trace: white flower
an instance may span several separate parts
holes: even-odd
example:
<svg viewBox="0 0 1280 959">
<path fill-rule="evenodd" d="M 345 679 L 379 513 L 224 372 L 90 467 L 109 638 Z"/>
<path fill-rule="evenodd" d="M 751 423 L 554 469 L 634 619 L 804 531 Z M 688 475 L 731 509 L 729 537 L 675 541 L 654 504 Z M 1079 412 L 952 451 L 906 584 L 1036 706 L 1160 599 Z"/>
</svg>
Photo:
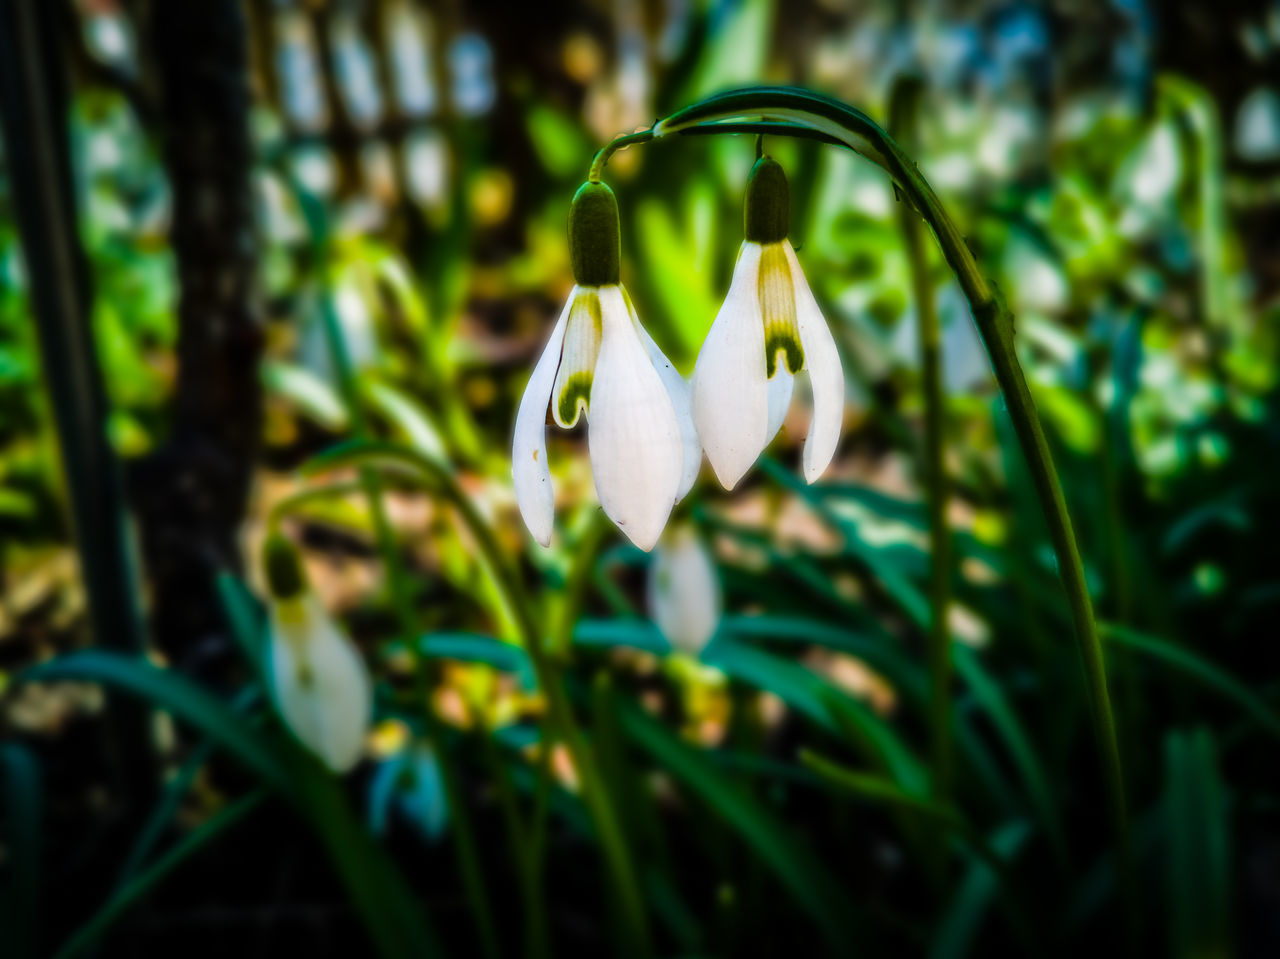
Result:
<svg viewBox="0 0 1280 959">
<path fill-rule="evenodd" d="M 291 599 L 273 601 L 270 606 L 270 677 L 273 697 L 279 713 L 293 734 L 335 772 L 346 772 L 360 759 L 373 710 L 371 682 L 367 667 L 350 640 L 323 608 L 316 596 L 308 592 Z"/>
<path fill-rule="evenodd" d="M 588 444 L 597 494 L 605 512 L 638 548 L 650 550 L 658 539 L 674 504 L 691 488 L 700 464 L 700 450 L 690 411 L 688 385 L 643 328 L 617 275 L 616 200 L 604 184 L 589 184 L 579 191 L 569 223 L 576 284 L 529 381 L 517 414 L 513 444 L 513 478 L 520 511 L 533 537 L 544 546 L 549 545 L 555 508 L 544 441 L 548 407 L 556 424 L 568 430 L 585 413 L 589 422 Z M 587 236 L 601 245 L 586 252 L 600 257 L 582 264 Z M 588 201 L 596 203 L 596 209 L 580 213 Z M 590 220 L 597 212 L 604 220 Z"/>
<path fill-rule="evenodd" d="M 296 738 L 335 772 L 345 772 L 354 766 L 361 756 L 372 716 L 372 683 L 366 664 L 339 625 L 325 610 L 316 595 L 307 588 L 300 561 L 293 547 L 280 535 L 272 535 L 265 547 L 265 564 L 272 595 L 269 605 L 268 678 L 272 699 L 281 718 Z"/>
<path fill-rule="evenodd" d="M 806 281 L 787 235 L 786 181 L 775 161 L 765 158 L 757 162 L 747 189 L 746 239 L 741 247 L 729 292 L 700 351 L 693 378 L 693 416 L 700 440 L 719 480 L 726 489 L 734 488 L 781 426 L 791 399 L 795 373 L 808 370 L 813 398 L 813 414 L 804 447 L 803 470 L 808 483 L 817 480 L 835 453 L 843 417 L 844 377 L 834 339 Z"/>
<path fill-rule="evenodd" d="M 681 527 L 666 535 L 654 553 L 649 569 L 647 596 L 651 618 L 674 649 L 698 657 L 714 635 L 720 622 L 722 605 L 721 587 L 711 555 L 702 540 L 692 528 Z"/>
</svg>

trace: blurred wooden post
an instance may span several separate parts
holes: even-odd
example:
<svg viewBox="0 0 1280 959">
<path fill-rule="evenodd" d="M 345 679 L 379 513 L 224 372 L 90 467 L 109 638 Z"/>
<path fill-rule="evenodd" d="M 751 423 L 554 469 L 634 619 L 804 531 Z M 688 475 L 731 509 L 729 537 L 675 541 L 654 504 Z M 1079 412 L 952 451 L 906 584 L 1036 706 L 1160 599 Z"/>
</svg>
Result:
<svg viewBox="0 0 1280 959">
<path fill-rule="evenodd" d="M 45 0 L 4 0 L 0 5 L 0 114 L 3 120 L 5 158 L 11 175 L 11 200 L 16 211 L 46 384 L 56 424 L 66 489 L 94 642 L 100 647 L 141 656 L 145 645 L 127 517 L 116 458 L 108 440 L 108 406 L 90 322 L 89 274 L 77 231 L 67 130 L 68 118 L 67 83 L 57 20 L 63 7 Z M 113 702 L 108 718 L 108 741 L 117 778 L 116 791 L 125 804 L 142 802 L 153 784 L 148 710 L 132 701 Z"/>
<path fill-rule="evenodd" d="M 233 651 L 213 584 L 218 570 L 240 568 L 239 539 L 259 444 L 263 407 L 258 367 L 264 340 L 255 296 L 256 243 L 251 186 L 252 153 L 248 119 L 250 101 L 246 23 L 240 0 L 203 0 L 199 3 L 157 3 L 151 6 L 151 41 L 160 96 L 159 125 L 173 201 L 171 234 L 180 288 L 177 349 L 179 368 L 169 440 L 137 472 L 130 483 L 142 524 L 144 550 L 152 587 L 152 629 L 158 645 L 186 671 L 209 678 L 221 676 Z"/>
</svg>

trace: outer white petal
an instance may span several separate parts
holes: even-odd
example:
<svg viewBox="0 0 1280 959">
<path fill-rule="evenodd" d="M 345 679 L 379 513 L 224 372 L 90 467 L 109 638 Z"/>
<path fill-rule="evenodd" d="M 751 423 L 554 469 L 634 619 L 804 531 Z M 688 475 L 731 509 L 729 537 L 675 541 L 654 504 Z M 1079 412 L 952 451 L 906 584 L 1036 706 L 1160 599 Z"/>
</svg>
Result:
<svg viewBox="0 0 1280 959">
<path fill-rule="evenodd" d="M 692 529 L 683 526 L 666 535 L 655 551 L 649 569 L 647 593 L 650 616 L 674 648 L 694 656 L 699 656 L 718 628 L 722 607 L 721 586 L 711 557 L 704 543 Z"/>
<path fill-rule="evenodd" d="M 676 501 L 682 477 L 683 445 L 680 426 L 668 392 L 633 323 L 619 286 L 600 288 L 603 336 L 594 379 L 589 413 L 589 449 L 597 492 L 604 510 L 636 546 L 647 551 L 655 544 Z"/>
<path fill-rule="evenodd" d="M 790 405 L 794 388 L 794 376 L 788 372 L 784 365 L 780 364 L 773 378 L 768 380 L 768 423 L 766 445 L 775 437 L 781 428 Z"/>
<path fill-rule="evenodd" d="M 769 404 L 764 352 L 764 330 L 758 290 L 758 276 L 762 248 L 759 243 L 743 242 L 728 294 L 699 352 L 693 379 L 693 417 L 702 443 L 718 479 L 726 489 L 733 489 L 763 450 L 769 438 Z"/>
<path fill-rule="evenodd" d="M 696 480 L 702 462 L 702 448 L 693 419 L 691 389 L 688 383 L 661 350 L 640 322 L 632 306 L 631 317 L 652 362 L 669 394 L 682 436 L 682 472 L 680 484 L 676 498 L 677 502 L 687 494 Z"/>
<path fill-rule="evenodd" d="M 844 375 L 834 340 L 789 242 L 785 242 L 784 247 L 791 267 L 796 295 L 797 323 L 805 356 L 805 367 L 809 372 L 813 401 L 813 414 L 803 453 L 803 470 L 807 482 L 812 483 L 823 473 L 834 455 L 839 439 L 844 414 Z"/>
<path fill-rule="evenodd" d="M 296 600 L 270 604 L 270 664 L 273 698 L 282 717 L 295 736 L 335 772 L 345 772 L 359 760 L 371 719 L 372 705 L 371 682 L 367 667 L 357 650 L 312 594 Z"/>
<path fill-rule="evenodd" d="M 577 291 L 576 286 L 571 293 L 544 350 L 529 379 L 517 413 L 513 439 L 512 470 L 517 502 L 526 525 L 535 539 L 544 547 L 549 545 L 554 519 L 554 501 L 545 446 L 546 415 L 560 359 L 567 322 Z"/>
</svg>

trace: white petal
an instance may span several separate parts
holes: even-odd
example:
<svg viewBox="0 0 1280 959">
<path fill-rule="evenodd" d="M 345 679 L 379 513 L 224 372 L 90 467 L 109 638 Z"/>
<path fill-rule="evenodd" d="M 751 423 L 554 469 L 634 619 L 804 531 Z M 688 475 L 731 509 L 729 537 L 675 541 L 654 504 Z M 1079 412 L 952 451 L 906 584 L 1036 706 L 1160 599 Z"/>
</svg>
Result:
<svg viewBox="0 0 1280 959">
<path fill-rule="evenodd" d="M 728 294 L 699 352 L 693 379 L 693 417 L 704 449 L 718 479 L 726 489 L 733 489 L 763 450 L 769 438 L 768 381 L 766 377 L 763 322 L 758 291 L 758 272 L 762 249 L 759 243 L 743 242 Z"/>
<path fill-rule="evenodd" d="M 774 377 L 768 380 L 767 391 L 768 423 L 766 445 L 777 435 L 784 421 L 791 402 L 794 388 L 794 378 L 782 364 L 776 371 Z"/>
<path fill-rule="evenodd" d="M 296 600 L 270 604 L 270 679 L 274 701 L 284 721 L 295 736 L 335 772 L 345 772 L 359 760 L 371 719 L 372 705 L 371 681 L 366 665 L 357 650 L 312 594 Z"/>
<path fill-rule="evenodd" d="M 513 438 L 512 469 L 517 502 L 526 525 L 537 542 L 545 547 L 549 545 L 554 519 L 554 502 L 545 445 L 546 414 L 560 359 L 568 317 L 578 291 L 576 287 L 570 295 L 545 348 L 529 379 L 517 414 Z"/>
<path fill-rule="evenodd" d="M 807 482 L 812 483 L 823 473 L 834 455 L 839 440 L 844 410 L 844 377 L 838 352 L 830 330 L 809 287 L 790 243 L 784 245 L 791 267 L 796 291 L 797 322 L 805 357 L 805 367 L 809 373 L 813 400 L 813 413 L 803 453 L 803 470 Z"/>
<path fill-rule="evenodd" d="M 589 448 L 596 489 L 605 512 L 639 548 L 649 551 L 657 540 L 676 501 L 682 477 L 683 445 L 680 428 L 667 388 L 652 362 L 631 318 L 619 286 L 600 288 L 603 336 L 594 379 L 589 413 Z"/>
<path fill-rule="evenodd" d="M 694 656 L 699 656 L 718 628 L 722 607 L 721 586 L 711 557 L 701 538 L 690 527 L 677 528 L 666 536 L 655 551 L 649 570 L 647 594 L 651 618 L 674 648 Z"/>
<path fill-rule="evenodd" d="M 692 415 L 692 401 L 690 385 L 661 350 L 640 322 L 628 297 L 632 320 L 654 366 L 667 389 L 680 428 L 682 439 L 682 474 L 676 500 L 684 499 L 696 480 L 702 462 L 702 449 Z"/>
</svg>

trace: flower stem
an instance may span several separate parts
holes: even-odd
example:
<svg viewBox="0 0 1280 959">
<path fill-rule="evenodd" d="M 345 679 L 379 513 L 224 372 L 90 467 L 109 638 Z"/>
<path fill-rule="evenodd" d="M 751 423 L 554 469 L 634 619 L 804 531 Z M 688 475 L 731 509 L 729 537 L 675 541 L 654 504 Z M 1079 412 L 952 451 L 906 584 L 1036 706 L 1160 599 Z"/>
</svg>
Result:
<svg viewBox="0 0 1280 959">
<path fill-rule="evenodd" d="M 1122 768 L 1103 655 L 1080 556 L 1061 487 L 1035 407 L 1015 352 L 1013 317 L 982 274 L 964 238 L 917 167 L 896 142 L 867 115 L 843 103 L 801 88 L 757 87 L 711 96 L 655 124 L 654 139 L 729 120 L 735 124 L 734 132 L 760 132 L 759 123 L 773 123 L 772 134 L 790 133 L 777 125 L 794 124 L 836 140 L 880 166 L 892 177 L 900 192 L 931 226 L 942 252 L 969 303 L 1004 399 L 1044 515 L 1058 563 L 1060 577 L 1068 600 L 1084 672 L 1088 702 L 1109 799 L 1120 873 L 1129 876 L 1128 832 Z"/>
<path fill-rule="evenodd" d="M 898 213 L 907 253 L 918 320 L 922 388 L 925 408 L 923 463 L 928 509 L 931 560 L 929 586 L 931 616 L 929 625 L 928 652 L 931 694 L 930 725 L 932 788 L 934 799 L 942 803 L 949 801 L 952 777 L 950 716 L 951 702 L 951 655 L 948 619 L 950 596 L 950 538 L 946 519 L 948 491 L 944 459 L 944 400 L 942 386 L 939 324 L 918 215 L 901 202 Z M 890 105 L 891 127 L 908 137 L 916 124 L 920 81 L 911 79 L 896 84 Z"/>
<path fill-rule="evenodd" d="M 650 955 L 651 946 L 644 904 L 635 867 L 604 782 L 588 744 L 578 727 L 555 658 L 548 655 L 544 646 L 543 629 L 533 615 L 531 604 L 493 531 L 446 465 L 394 444 L 356 443 L 340 448 L 334 455 L 364 452 L 410 467 L 453 507 L 491 568 L 497 586 L 513 615 L 540 688 L 546 697 L 550 734 L 544 734 L 544 751 L 558 741 L 565 743 L 580 781 L 583 799 L 596 828 L 626 926 L 624 934 L 627 954 Z"/>
<path fill-rule="evenodd" d="M 483 955 L 488 959 L 496 959 L 501 953 L 492 906 L 488 895 L 474 833 L 456 769 L 447 757 L 442 728 L 431 702 L 431 680 L 428 663 L 413 639 L 418 629 L 411 588 L 382 495 L 381 477 L 371 468 L 362 464 L 358 470 L 359 483 L 367 499 L 377 547 L 389 581 L 389 590 L 400 633 L 411 649 L 414 663 L 414 693 L 422 712 L 426 737 L 436 750 L 444 793 L 454 819 L 454 836 L 460 871 L 473 910 Z M 359 439 L 369 438 L 368 420 L 364 412 L 357 377 L 333 301 L 329 270 L 329 234 L 322 206 L 312 197 L 299 189 L 300 199 L 306 213 L 320 279 L 322 316 L 327 345 L 352 426 L 352 433 Z"/>
</svg>

